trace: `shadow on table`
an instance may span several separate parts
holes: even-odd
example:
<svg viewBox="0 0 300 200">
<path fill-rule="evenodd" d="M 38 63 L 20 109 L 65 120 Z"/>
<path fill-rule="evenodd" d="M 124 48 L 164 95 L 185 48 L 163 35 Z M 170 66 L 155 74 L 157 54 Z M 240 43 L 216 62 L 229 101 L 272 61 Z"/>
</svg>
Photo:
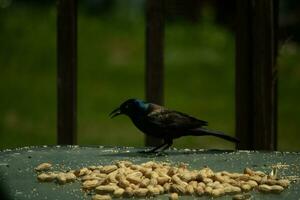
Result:
<svg viewBox="0 0 300 200">
<path fill-rule="evenodd" d="M 1 200 L 12 200 L 12 199 L 9 194 L 8 191 L 8 189 L 5 185 L 3 180 L 4 180 L 2 175 L 0 173 L 0 194 Z"/>
<path fill-rule="evenodd" d="M 149 158 L 161 157 L 172 156 L 184 155 L 197 154 L 217 154 L 230 153 L 235 151 L 233 150 L 221 150 L 215 149 L 205 150 L 201 149 L 197 150 L 174 150 L 174 149 L 156 153 L 145 153 L 145 151 L 152 149 L 150 148 L 140 148 L 142 149 L 137 149 L 124 151 L 120 150 L 121 151 L 105 153 L 101 152 L 101 157 L 126 157 L 137 157 L 142 158 L 140 157 Z"/>
</svg>

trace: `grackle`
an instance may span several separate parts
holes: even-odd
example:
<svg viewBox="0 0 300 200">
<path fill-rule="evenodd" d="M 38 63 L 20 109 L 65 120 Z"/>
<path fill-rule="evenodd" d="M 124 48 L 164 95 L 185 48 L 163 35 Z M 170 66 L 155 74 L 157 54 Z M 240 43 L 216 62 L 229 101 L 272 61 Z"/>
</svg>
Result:
<svg viewBox="0 0 300 200">
<path fill-rule="evenodd" d="M 115 117 L 119 115 L 124 114 L 128 116 L 139 130 L 148 135 L 158 138 L 163 139 L 164 143 L 152 149 L 147 152 L 155 152 L 161 148 L 161 152 L 162 151 L 168 148 L 172 145 L 174 139 L 184 136 L 203 136 L 205 135 L 214 136 L 233 142 L 238 142 L 238 139 L 227 135 L 222 132 L 218 131 L 209 130 L 203 127 L 208 125 L 207 121 L 200 120 L 186 114 L 177 111 L 173 111 L 168 109 L 164 107 L 153 103 L 149 103 L 142 100 L 136 99 L 129 99 L 121 104 L 120 107 L 114 110 L 110 114 L 111 118 Z"/>
</svg>

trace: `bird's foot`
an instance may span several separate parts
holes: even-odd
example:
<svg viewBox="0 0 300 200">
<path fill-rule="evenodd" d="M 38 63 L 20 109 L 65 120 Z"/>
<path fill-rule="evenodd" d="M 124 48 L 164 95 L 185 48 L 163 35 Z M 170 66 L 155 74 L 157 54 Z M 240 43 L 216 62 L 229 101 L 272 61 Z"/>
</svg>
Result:
<svg viewBox="0 0 300 200">
<path fill-rule="evenodd" d="M 155 155 L 158 156 L 164 156 L 169 155 L 167 153 L 163 151 L 158 151 L 160 152 L 155 152 Z"/>
<path fill-rule="evenodd" d="M 141 150 L 143 151 L 138 151 L 138 153 L 145 154 L 155 154 L 156 152 L 155 151 L 147 150 Z"/>
<path fill-rule="evenodd" d="M 164 156 L 168 154 L 163 151 L 158 151 L 146 150 L 142 150 L 144 151 L 139 151 L 137 152 L 145 155 L 151 155 L 160 156 Z"/>
</svg>

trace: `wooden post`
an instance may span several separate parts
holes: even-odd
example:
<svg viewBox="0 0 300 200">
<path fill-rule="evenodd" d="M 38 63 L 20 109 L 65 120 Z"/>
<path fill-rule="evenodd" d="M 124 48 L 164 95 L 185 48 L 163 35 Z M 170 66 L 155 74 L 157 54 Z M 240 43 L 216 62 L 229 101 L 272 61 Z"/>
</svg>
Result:
<svg viewBox="0 0 300 200">
<path fill-rule="evenodd" d="M 57 110 L 58 108 L 57 117 L 57 144 L 76 144 L 77 121 L 76 109 L 77 103 L 77 42 L 77 0 L 58 0 L 57 3 L 57 96 Z"/>
<path fill-rule="evenodd" d="M 158 0 L 160 1 L 152 0 L 147 0 L 146 3 L 146 72 L 145 76 L 146 96 L 146 100 L 152 102 L 163 105 L 164 100 L 164 96 L 163 98 L 164 90 L 164 58 L 163 60 L 164 49 L 164 0 Z M 154 146 L 160 144 L 161 140 L 148 136 L 146 136 L 145 143 L 148 146 Z"/>
<path fill-rule="evenodd" d="M 278 6 L 278 0 L 245 0 L 241 1 L 237 1 L 237 16 L 236 39 L 236 130 L 236 135 L 241 141 L 237 148 L 241 149 L 275 150 L 277 137 L 277 69 L 276 64 L 277 50 Z"/>
<path fill-rule="evenodd" d="M 237 0 L 236 21 L 236 53 L 235 51 L 236 58 L 235 81 L 235 87 L 236 93 L 235 97 L 236 125 L 236 135 L 240 140 L 238 147 L 240 149 L 253 149 L 253 141 L 252 141 L 254 129 L 253 124 L 253 115 L 252 111 L 253 107 L 252 80 L 252 76 L 251 72 L 252 68 L 252 55 L 251 57 L 252 49 L 252 34 L 250 34 L 252 29 L 251 25 L 252 25 L 251 17 L 250 0 Z"/>
</svg>

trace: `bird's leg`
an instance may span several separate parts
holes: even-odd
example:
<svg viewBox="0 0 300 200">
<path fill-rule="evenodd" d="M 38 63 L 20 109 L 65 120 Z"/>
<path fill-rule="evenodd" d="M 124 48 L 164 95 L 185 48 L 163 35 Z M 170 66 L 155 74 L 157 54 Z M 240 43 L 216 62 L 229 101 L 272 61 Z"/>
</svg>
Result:
<svg viewBox="0 0 300 200">
<path fill-rule="evenodd" d="M 162 148 L 160 152 L 162 152 L 168 148 L 173 144 L 173 140 L 171 139 L 164 139 L 164 140 L 163 144 L 160 145 L 149 151 L 147 152 L 149 153 L 153 153 L 157 151 L 158 149 Z"/>
<path fill-rule="evenodd" d="M 160 145 L 146 152 L 149 153 L 154 153 L 155 152 L 162 147 L 166 145 L 168 145 L 164 139 L 164 142 Z"/>
<path fill-rule="evenodd" d="M 168 144 L 165 142 L 164 143 L 156 147 L 155 147 L 152 149 L 151 150 L 139 151 L 139 153 L 154 153 L 159 149 L 164 146 Z"/>
<path fill-rule="evenodd" d="M 164 147 L 163 147 L 161 151 L 163 151 L 170 147 L 173 143 L 173 140 L 165 140 L 165 143 L 168 144 Z"/>
</svg>

